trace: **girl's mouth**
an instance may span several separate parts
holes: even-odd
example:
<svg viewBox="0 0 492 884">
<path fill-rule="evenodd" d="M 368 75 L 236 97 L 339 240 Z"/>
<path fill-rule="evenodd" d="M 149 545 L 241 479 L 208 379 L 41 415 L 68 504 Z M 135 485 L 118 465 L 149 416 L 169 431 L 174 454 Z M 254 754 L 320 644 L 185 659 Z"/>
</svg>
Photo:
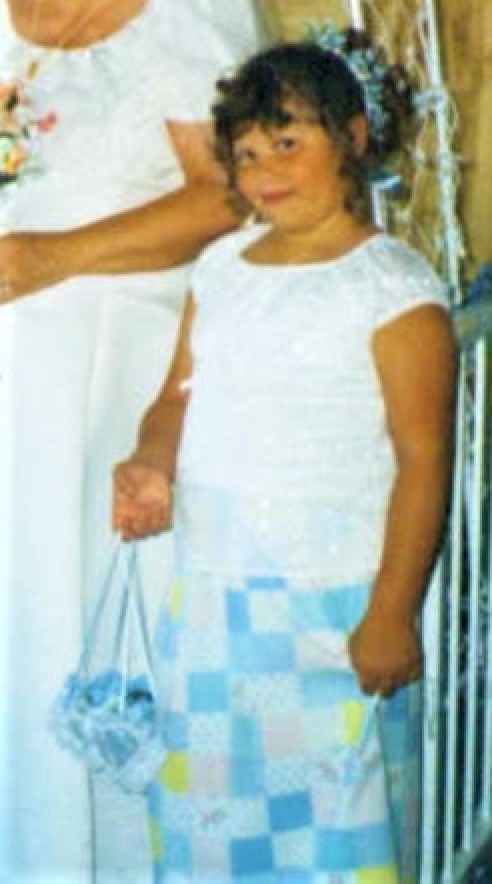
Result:
<svg viewBox="0 0 492 884">
<path fill-rule="evenodd" d="M 266 205 L 274 205 L 283 201 L 287 199 L 291 195 L 290 191 L 286 190 L 272 190 L 261 193 L 261 198 L 262 202 Z"/>
</svg>

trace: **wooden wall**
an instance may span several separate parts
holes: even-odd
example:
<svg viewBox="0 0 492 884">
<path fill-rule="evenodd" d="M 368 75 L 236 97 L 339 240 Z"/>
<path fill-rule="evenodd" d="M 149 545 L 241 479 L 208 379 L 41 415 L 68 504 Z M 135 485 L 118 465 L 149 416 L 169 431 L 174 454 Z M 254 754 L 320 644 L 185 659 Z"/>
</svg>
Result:
<svg viewBox="0 0 492 884">
<path fill-rule="evenodd" d="M 437 0 L 439 14 L 445 75 L 458 109 L 459 127 L 455 141 L 455 150 L 460 160 L 461 182 L 459 197 L 459 214 L 464 232 L 467 256 L 464 266 L 464 274 L 470 277 L 483 262 L 492 260 L 492 0 Z M 346 4 L 341 0 L 256 0 L 271 28 L 278 34 L 289 38 L 297 36 L 308 19 L 326 20 L 330 18 L 342 25 L 346 20 Z M 394 19 L 402 5 L 389 0 L 373 0 L 373 4 L 395 34 L 402 36 L 401 23 Z M 432 169 L 425 185 L 429 191 L 428 200 L 422 195 L 417 210 L 424 217 L 432 200 L 430 193 L 434 186 Z M 418 0 L 407 0 L 404 9 L 418 8 Z"/>
</svg>

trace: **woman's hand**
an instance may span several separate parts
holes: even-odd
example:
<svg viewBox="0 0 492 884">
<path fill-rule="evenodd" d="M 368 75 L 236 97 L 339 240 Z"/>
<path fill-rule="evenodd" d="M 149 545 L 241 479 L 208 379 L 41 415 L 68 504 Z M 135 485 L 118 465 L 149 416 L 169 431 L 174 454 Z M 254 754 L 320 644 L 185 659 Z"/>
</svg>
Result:
<svg viewBox="0 0 492 884">
<path fill-rule="evenodd" d="M 11 233 L 0 237 L 0 305 L 4 305 L 34 292 L 55 284 L 74 272 L 70 264 L 70 249 L 64 243 L 64 235 L 55 233 Z"/>
<path fill-rule="evenodd" d="M 422 671 L 422 651 L 417 629 L 411 620 L 369 611 L 353 632 L 349 640 L 349 653 L 363 692 L 369 694 L 378 693 L 387 697 L 397 689 L 421 677 Z"/>
<path fill-rule="evenodd" d="M 115 467 L 113 475 L 113 530 L 120 532 L 125 540 L 137 539 L 159 533 L 170 528 L 172 513 L 172 493 L 170 480 L 162 471 L 135 458 L 131 458 Z"/>
</svg>

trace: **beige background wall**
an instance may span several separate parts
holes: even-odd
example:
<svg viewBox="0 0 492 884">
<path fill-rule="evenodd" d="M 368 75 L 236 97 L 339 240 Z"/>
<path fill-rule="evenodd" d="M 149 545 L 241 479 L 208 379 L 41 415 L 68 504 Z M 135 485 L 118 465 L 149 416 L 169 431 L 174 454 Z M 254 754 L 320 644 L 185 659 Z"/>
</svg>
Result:
<svg viewBox="0 0 492 884">
<path fill-rule="evenodd" d="M 464 230 L 467 258 L 465 265 L 466 275 L 471 276 L 481 263 L 492 260 L 492 0 L 437 0 L 440 24 L 445 75 L 459 111 L 459 128 L 455 142 L 455 150 L 460 160 L 461 182 L 459 203 L 460 217 Z M 331 18 L 342 24 L 346 19 L 344 0 L 256 0 L 269 23 L 280 36 L 293 37 L 299 34 L 305 20 L 314 18 L 322 21 Z M 398 36 L 402 34 L 402 22 L 395 20 L 395 8 L 418 9 L 419 0 L 405 0 L 405 4 L 396 4 L 391 0 L 373 0 L 373 5 Z M 420 196 L 420 214 L 424 219 L 433 199 L 430 194 Z M 433 186 L 433 174 L 431 169 L 426 185 L 430 192 Z"/>
</svg>

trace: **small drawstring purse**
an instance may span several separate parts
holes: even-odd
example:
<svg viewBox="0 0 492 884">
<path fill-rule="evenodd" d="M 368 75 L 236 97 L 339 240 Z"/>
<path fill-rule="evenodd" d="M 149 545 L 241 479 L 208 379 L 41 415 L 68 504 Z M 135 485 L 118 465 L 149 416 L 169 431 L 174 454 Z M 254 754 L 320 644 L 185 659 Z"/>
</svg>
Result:
<svg viewBox="0 0 492 884">
<path fill-rule="evenodd" d="M 154 777 L 165 757 L 163 714 L 160 704 L 137 558 L 137 545 L 119 541 L 110 558 L 109 566 L 87 630 L 77 668 L 66 679 L 51 711 L 50 727 L 61 747 L 69 749 L 94 772 L 104 774 L 125 791 L 131 793 L 142 793 Z M 113 640 L 103 646 L 103 654 L 99 646 L 107 637 L 107 631 L 103 636 L 103 620 L 112 599 L 116 613 L 112 620 Z"/>
</svg>

